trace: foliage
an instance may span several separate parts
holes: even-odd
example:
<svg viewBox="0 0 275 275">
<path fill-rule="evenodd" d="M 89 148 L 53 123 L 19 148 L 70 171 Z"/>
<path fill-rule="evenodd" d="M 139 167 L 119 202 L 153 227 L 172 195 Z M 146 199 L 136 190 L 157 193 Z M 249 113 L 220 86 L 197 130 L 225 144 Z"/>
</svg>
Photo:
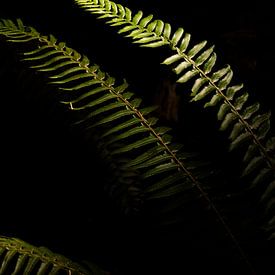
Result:
<svg viewBox="0 0 275 275">
<path fill-rule="evenodd" d="M 36 247 L 29 244 L 19 239 L 13 238 L 9 238 L 2 236 L 4 237 L 0 237 L 0 257 L 1 261 L 0 270 L 0 274 L 80 274 L 101 274 L 105 274 L 99 270 L 97 272 L 95 269 L 90 271 L 66 258 L 64 256 L 52 253 L 51 251 L 44 247 Z"/>
<path fill-rule="evenodd" d="M 125 217 L 136 218 L 150 231 L 159 230 L 172 237 L 174 231 L 186 241 L 185 235 L 199 237 L 197 250 L 210 246 L 213 235 L 225 245 L 221 257 L 223 262 L 232 266 L 228 274 L 239 269 L 248 274 L 254 274 L 255 268 L 252 263 L 253 254 L 247 255 L 254 244 L 247 244 L 253 237 L 265 235 L 263 242 L 273 242 L 275 234 L 274 211 L 274 137 L 270 126 L 271 112 L 262 112 L 260 103 L 248 102 L 248 92 L 244 91 L 244 85 L 233 83 L 233 72 L 229 65 L 215 70 L 217 56 L 213 46 L 206 48 L 207 40 L 192 45 L 191 35 L 180 28 L 173 32 L 170 24 L 159 20 L 153 20 L 153 15 L 144 16 L 142 11 L 133 14 L 129 8 L 108 0 L 74 0 L 80 7 L 106 21 L 110 26 L 119 27 L 118 33 L 131 38 L 135 44 L 145 47 L 156 48 L 165 46 L 169 48 L 170 53 L 161 64 L 168 66 L 176 75 L 176 81 L 181 89 L 190 90 L 191 102 L 199 102 L 205 100 L 204 107 L 217 107 L 217 118 L 221 123 L 220 130 L 226 132 L 230 141 L 228 149 L 238 151 L 242 169 L 239 177 L 245 188 L 232 189 L 226 179 L 219 175 L 213 164 L 205 161 L 199 153 L 190 152 L 186 147 L 173 140 L 173 129 L 162 125 L 157 116 L 156 110 L 158 106 L 146 107 L 140 98 L 130 91 L 127 81 L 117 84 L 115 78 L 102 71 L 97 64 L 91 64 L 88 58 L 56 39 L 53 35 L 42 35 L 32 27 L 25 26 L 19 18 L 16 22 L 4 18 L 0 25 L 0 42 L 11 48 L 16 59 L 35 72 L 32 77 L 42 77 L 48 90 L 53 94 L 53 98 L 74 131 L 80 133 L 89 147 L 95 145 L 98 158 L 104 164 L 106 176 L 102 175 L 105 190 L 116 203 Z M 253 198 L 253 203 L 261 205 L 255 207 L 256 219 L 234 228 L 232 224 L 232 212 L 235 201 L 242 210 L 242 203 Z M 7 252 L 8 246 L 3 246 L 2 270 L 6 268 L 6 263 L 18 256 L 15 260 L 25 259 L 24 252 L 18 252 L 19 246 L 11 252 Z M 205 234 L 197 231 L 197 227 L 207 231 L 212 227 L 210 245 Z M 263 223 L 259 218 L 263 211 L 265 216 Z M 194 246 L 193 242 L 186 250 Z M 208 270 L 214 270 L 211 264 Z"/>
</svg>

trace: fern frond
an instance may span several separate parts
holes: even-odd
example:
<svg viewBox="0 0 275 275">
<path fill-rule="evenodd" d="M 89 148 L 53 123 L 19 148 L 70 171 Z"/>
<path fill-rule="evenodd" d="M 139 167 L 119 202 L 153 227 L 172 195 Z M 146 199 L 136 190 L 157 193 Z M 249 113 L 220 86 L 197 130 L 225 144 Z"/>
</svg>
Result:
<svg viewBox="0 0 275 275">
<path fill-rule="evenodd" d="M 38 71 L 47 71 L 50 84 L 57 85 L 60 92 L 60 101 L 68 106 L 68 108 L 76 112 L 82 118 L 74 123 L 84 128 L 88 131 L 96 131 L 100 138 L 100 142 L 104 144 L 104 151 L 120 160 L 129 159 L 133 159 L 124 164 L 127 169 L 136 169 L 135 165 L 130 165 L 132 160 L 135 164 L 137 159 L 151 149 L 158 151 L 157 155 L 152 156 L 147 160 L 154 161 L 154 157 L 164 156 L 167 154 L 169 158 L 164 157 L 166 164 L 158 172 L 158 167 L 154 167 L 158 173 L 168 173 L 171 166 L 175 167 L 185 175 L 194 186 L 198 183 L 193 175 L 169 148 L 170 138 L 166 133 L 168 129 L 164 128 L 158 128 L 154 129 L 151 120 L 147 120 L 146 116 L 156 109 L 156 107 L 138 108 L 141 103 L 140 99 L 134 97 L 133 93 L 129 92 L 127 82 L 117 86 L 115 84 L 115 79 L 100 70 L 97 65 L 90 66 L 87 57 L 82 57 L 75 51 L 65 46 L 65 43 L 57 43 L 53 36 L 42 36 L 32 28 L 30 32 L 26 30 L 16 39 L 10 37 L 10 32 L 21 34 L 22 30 L 13 26 L 11 31 L 6 21 L 3 22 L 0 34 L 4 35 L 8 42 L 24 43 L 31 37 L 36 39 L 38 44 L 38 48 L 25 50 L 22 59 L 30 64 L 30 67 Z M 150 177 L 146 170 L 140 174 L 141 178 L 146 174 L 148 178 L 153 177 L 154 172 Z M 67 60 L 71 62 L 65 65 L 63 60 Z"/>
<path fill-rule="evenodd" d="M 217 119 L 221 121 L 220 130 L 223 131 L 228 130 L 230 142 L 229 149 L 231 151 L 240 147 L 244 148 L 245 154 L 243 161 L 243 169 L 242 176 L 250 177 L 252 188 L 260 186 L 264 186 L 267 192 L 269 184 L 272 183 L 275 177 L 275 168 L 274 149 L 270 149 L 271 144 L 274 140 L 270 133 L 270 112 L 264 113 L 261 112 L 259 103 L 248 104 L 248 93 L 243 90 L 243 84 L 232 85 L 233 72 L 229 65 L 215 71 L 214 68 L 218 57 L 214 51 L 214 46 L 207 46 L 207 41 L 203 41 L 197 44 L 191 44 L 191 34 L 185 33 L 183 28 L 179 28 L 173 33 L 171 30 L 171 25 L 160 20 L 153 20 L 153 15 L 144 16 L 142 11 L 138 11 L 135 15 L 127 8 L 108 0 L 96 1 L 98 0 L 74 0 L 82 8 L 93 14 L 100 15 L 99 18 L 105 19 L 108 24 L 119 27 L 119 33 L 128 37 L 132 38 L 134 42 L 144 47 L 157 47 L 166 45 L 173 51 L 172 55 L 165 59 L 162 64 L 170 66 L 177 76 L 177 83 L 191 83 L 191 94 L 193 102 L 205 100 L 205 107 L 214 106 L 218 107 Z"/>
<path fill-rule="evenodd" d="M 58 275 L 59 274 L 92 275 L 102 275 L 107 274 L 102 271 L 98 270 L 98 267 L 90 266 L 90 270 L 88 270 L 81 265 L 72 261 L 69 259 L 59 254 L 54 253 L 48 249 L 44 247 L 37 247 L 23 241 L 17 238 L 6 237 L 4 236 L 0 236 L 0 274 L 46 274 L 50 275 L 54 274 Z"/>
<path fill-rule="evenodd" d="M 121 28 L 118 32 L 135 40 L 133 42 L 138 44 L 142 47 L 158 47 L 169 44 L 169 39 L 171 35 L 171 25 L 160 20 L 153 20 L 153 15 L 144 16 L 141 10 L 136 13 L 137 14 L 132 14 L 132 11 L 128 8 L 109 0 L 105 1 L 98 1 L 90 0 L 92 1 L 74 0 L 78 5 L 89 12 L 97 15 L 101 19 L 105 19 L 107 24 L 109 24 L 112 26 L 118 26 Z M 179 28 L 170 39 L 176 45 L 183 33 L 183 29 Z"/>
<path fill-rule="evenodd" d="M 143 199 L 147 201 L 154 201 L 169 197 L 172 202 L 175 195 L 180 196 L 186 192 L 191 191 L 187 201 L 182 195 L 181 205 L 189 202 L 192 195 L 195 200 L 203 200 L 218 219 L 227 235 L 236 247 L 241 258 L 247 261 L 245 256 L 236 239 L 212 200 L 204 190 L 204 186 L 200 180 L 201 171 L 198 165 L 193 165 L 188 153 L 181 150 L 181 146 L 173 144 L 171 136 L 167 133 L 170 129 L 157 126 L 157 119 L 151 114 L 156 107 L 140 107 L 142 101 L 136 98 L 133 93 L 129 92 L 127 81 L 117 86 L 114 78 L 100 70 L 97 65 L 89 65 L 89 59 L 68 47 L 63 42 L 59 43 L 53 36 L 41 36 L 35 29 L 22 27 L 22 22 L 11 25 L 9 21 L 3 20 L 0 24 L 0 37 L 10 43 L 15 43 L 17 51 L 21 52 L 22 60 L 35 70 L 44 73 L 50 85 L 54 86 L 59 91 L 58 98 L 64 104 L 75 114 L 76 120 L 73 124 L 83 130 L 89 139 L 96 139 L 103 158 L 112 169 L 114 176 L 108 190 L 112 196 L 120 198 L 123 204 L 129 205 L 126 194 L 131 193 L 138 204 Z M 104 1 L 99 1 L 92 8 L 97 11 L 101 11 L 101 6 L 106 6 Z M 142 15 L 138 14 L 133 17 L 134 22 L 139 22 Z M 124 10 L 126 17 L 130 18 L 129 11 Z M 108 9 L 113 9 L 114 5 L 109 2 Z M 164 34 L 168 36 L 169 30 L 167 26 Z M 117 11 L 121 9 L 121 6 L 116 5 Z M 160 25 L 156 25 L 159 31 Z M 138 195 L 142 192 L 142 197 Z"/>
<path fill-rule="evenodd" d="M 248 103 L 249 94 L 243 90 L 243 84 L 232 85 L 233 72 L 229 65 L 216 71 L 214 69 L 216 62 L 216 55 L 212 47 L 205 50 L 197 57 L 194 58 L 194 53 L 197 54 L 197 50 L 201 50 L 206 43 L 200 43 L 192 47 L 187 53 L 183 53 L 180 49 L 176 49 L 177 54 L 171 56 L 164 60 L 162 64 L 172 66 L 174 71 L 179 77 L 177 83 L 191 83 L 191 94 L 193 102 L 205 100 L 204 108 L 217 106 L 217 119 L 221 122 L 220 127 L 220 131 L 228 131 L 229 141 L 230 139 L 229 151 L 237 149 L 244 152 L 244 156 L 242 160 L 242 177 L 246 177 L 250 183 L 250 188 L 257 188 L 268 190 L 269 185 L 274 181 L 275 175 L 275 155 L 271 145 L 274 141 L 270 129 L 270 124 L 271 112 L 262 113 L 259 102 L 253 103 Z"/>
<path fill-rule="evenodd" d="M 94 14 L 101 14 L 100 18 L 108 18 L 107 23 L 111 24 L 115 21 L 117 25 L 123 25 L 123 28 L 119 30 L 119 33 L 126 33 L 131 32 L 127 36 L 135 40 L 134 42 L 147 47 L 162 45 L 168 45 L 175 53 L 166 59 L 161 63 L 167 65 L 172 65 L 174 71 L 179 77 L 177 83 L 193 82 L 192 93 L 193 101 L 198 101 L 204 99 L 209 95 L 210 99 L 204 106 L 214 106 L 220 103 L 221 105 L 218 114 L 218 119 L 222 121 L 220 129 L 225 130 L 231 125 L 235 126 L 234 121 L 238 123 L 236 127 L 231 133 L 231 142 L 230 149 L 238 147 L 245 137 L 255 143 L 268 166 L 273 169 L 274 161 L 268 153 L 262 140 L 266 137 L 269 131 L 269 114 L 258 114 L 259 107 L 258 103 L 249 106 L 243 111 L 242 107 L 244 106 L 248 98 L 248 93 L 238 96 L 234 94 L 242 89 L 242 85 L 230 86 L 231 81 L 233 77 L 233 72 L 229 65 L 216 71 L 213 71 L 217 58 L 213 45 L 206 49 L 207 41 L 203 41 L 195 45 L 190 45 L 191 34 L 184 34 L 183 28 L 179 28 L 171 35 L 171 25 L 160 20 L 153 20 L 153 15 L 143 16 L 143 12 L 139 11 L 133 16 L 129 8 L 123 6 L 108 0 L 74 0 L 80 7 Z M 242 138 L 237 139 L 241 133 L 246 133 Z M 237 134 L 236 128 L 238 128 L 239 133 Z"/>
</svg>

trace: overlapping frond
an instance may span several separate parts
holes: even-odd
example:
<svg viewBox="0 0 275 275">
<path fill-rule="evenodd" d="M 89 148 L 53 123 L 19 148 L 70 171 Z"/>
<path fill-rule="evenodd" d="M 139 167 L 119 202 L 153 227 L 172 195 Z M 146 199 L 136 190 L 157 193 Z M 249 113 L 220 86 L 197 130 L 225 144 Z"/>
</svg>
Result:
<svg viewBox="0 0 275 275">
<path fill-rule="evenodd" d="M 87 270 L 82 266 L 61 255 L 54 253 L 48 249 L 44 247 L 36 247 L 19 239 L 10 237 L 0 236 L 0 274 L 9 274 L 13 275 L 20 274 L 27 275 L 32 274 L 57 275 L 61 274 L 76 275 L 102 275 L 107 274 L 102 271 L 95 272 L 91 270 Z"/>
<path fill-rule="evenodd" d="M 97 137 L 99 146 L 105 160 L 115 166 L 115 175 L 119 170 L 118 180 L 127 182 L 111 192 L 115 194 L 121 192 L 120 188 L 126 188 L 128 183 L 133 192 L 138 191 L 130 184 L 130 180 L 137 181 L 142 180 L 142 188 L 148 199 L 163 197 L 163 188 L 169 188 L 171 196 L 173 190 L 177 192 L 192 188 L 198 184 L 196 179 L 183 163 L 177 153 L 179 148 L 171 143 L 171 136 L 167 133 L 170 129 L 163 127 L 158 127 L 156 118 L 150 115 L 157 107 L 141 107 L 141 100 L 128 90 L 128 85 L 126 81 L 120 85 L 115 85 L 115 79 L 107 74 L 101 71 L 97 65 L 90 65 L 87 57 L 66 46 L 64 42 L 58 43 L 53 36 L 42 36 L 32 28 L 28 29 L 22 28 L 22 22 L 18 21 L 18 27 L 8 20 L 4 20 L 0 25 L 1 29 L 0 35 L 4 35 L 9 42 L 27 44 L 35 39 L 38 44 L 32 43 L 29 48 L 25 50 L 23 60 L 29 63 L 30 67 L 40 72 L 47 72 L 50 84 L 57 86 L 60 92 L 60 101 L 68 106 L 68 108 L 77 113 L 75 117 L 79 118 L 75 125 L 84 128 L 87 136 Z M 161 184 L 157 184 L 152 187 L 149 182 L 157 177 L 162 178 Z"/>
<path fill-rule="evenodd" d="M 231 84 L 233 77 L 233 72 L 229 65 L 215 71 L 215 66 L 217 57 L 212 47 L 206 48 L 206 40 L 196 45 L 183 51 L 176 47 L 177 53 L 165 59 L 162 64 L 171 66 L 173 70 L 179 77 L 177 82 L 191 84 L 191 97 L 193 102 L 204 100 L 204 108 L 217 106 L 217 118 L 220 123 L 220 131 L 228 131 L 230 143 L 228 151 L 237 150 L 243 152 L 242 167 L 242 177 L 248 180 L 251 188 L 258 188 L 264 191 L 267 205 L 272 204 L 273 206 L 266 209 L 274 209 L 274 198 L 275 158 L 275 148 L 274 137 L 271 132 L 270 126 L 271 112 L 262 112 L 259 102 L 249 102 L 249 92 L 244 90 L 243 84 L 239 84 L 235 85 Z M 274 219 L 274 213 L 268 210 L 271 221 Z M 268 226 L 269 231 L 272 226 Z M 273 231 L 275 230 L 273 223 Z"/>
<path fill-rule="evenodd" d="M 165 59 L 162 63 L 171 67 L 177 76 L 177 82 L 191 84 L 191 94 L 193 102 L 205 100 L 205 107 L 214 106 L 218 106 L 217 119 L 221 122 L 220 130 L 225 131 L 229 131 L 230 151 L 241 147 L 244 151 L 242 176 L 249 177 L 252 188 L 260 186 L 265 190 L 261 200 L 266 202 L 268 206 L 268 212 L 274 211 L 274 172 L 275 162 L 274 157 L 275 139 L 270 132 L 270 112 L 262 112 L 258 102 L 250 103 L 248 99 L 249 93 L 243 89 L 243 84 L 232 85 L 233 72 L 229 65 L 219 69 L 215 69 L 217 58 L 213 45 L 208 46 L 206 40 L 196 44 L 191 44 L 191 34 L 185 33 L 183 28 L 179 28 L 173 32 L 170 24 L 157 19 L 153 19 L 153 15 L 144 16 L 142 10 L 133 15 L 130 9 L 121 5 L 108 0 L 74 0 L 80 7 L 91 13 L 99 16 L 98 18 L 105 19 L 108 24 L 119 27 L 119 33 L 128 37 L 132 38 L 134 42 L 144 47 L 157 47 L 167 45 L 173 51 L 172 55 Z M 274 223 L 274 213 L 268 214 L 272 217 L 269 223 L 274 233 L 275 228 Z"/>
<path fill-rule="evenodd" d="M 85 131 L 86 136 L 96 140 L 103 159 L 112 168 L 112 184 L 107 188 L 113 197 L 118 197 L 122 202 L 129 199 L 124 195 L 131 193 L 136 200 L 152 201 L 170 198 L 173 203 L 173 198 L 180 196 L 180 204 L 188 203 L 191 199 L 205 201 L 208 209 L 214 213 L 224 229 L 226 234 L 233 242 L 240 254 L 241 258 L 245 257 L 237 241 L 213 202 L 204 190 L 208 187 L 201 184 L 201 178 L 209 176 L 211 172 L 201 169 L 198 163 L 192 162 L 194 158 L 182 150 L 182 146 L 173 143 L 169 133 L 169 128 L 158 125 L 158 120 L 151 114 L 156 107 L 143 107 L 141 100 L 129 91 L 127 81 L 117 86 L 114 78 L 100 70 L 98 65 L 90 65 L 89 59 L 68 47 L 63 42 L 59 42 L 52 36 L 41 36 L 34 28 L 25 28 L 20 20 L 16 24 L 8 20 L 3 20 L 0 24 L 0 36 L 10 43 L 15 43 L 19 52 L 21 51 L 22 60 L 35 70 L 45 74 L 50 84 L 56 87 L 59 92 L 59 100 L 66 105 L 75 114 L 76 120 L 73 125 Z M 188 192 L 188 196 L 181 195 Z"/>
</svg>

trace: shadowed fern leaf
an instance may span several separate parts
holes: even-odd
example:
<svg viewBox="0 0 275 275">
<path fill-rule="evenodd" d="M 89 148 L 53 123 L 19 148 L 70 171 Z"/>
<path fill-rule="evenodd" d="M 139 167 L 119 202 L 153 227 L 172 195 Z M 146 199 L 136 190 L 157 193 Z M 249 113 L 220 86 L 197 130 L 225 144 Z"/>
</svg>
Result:
<svg viewBox="0 0 275 275">
<path fill-rule="evenodd" d="M 79 6 L 89 12 L 98 16 L 98 18 L 107 20 L 107 24 L 119 27 L 119 33 L 134 40 L 134 43 L 138 44 L 142 47 L 149 47 L 153 48 L 167 45 L 173 53 L 161 63 L 171 67 L 174 72 L 177 76 L 177 83 L 186 83 L 191 84 L 191 94 L 193 102 L 205 100 L 204 107 L 214 106 L 218 106 L 217 119 L 221 122 L 220 129 L 222 131 L 228 130 L 230 142 L 229 150 L 243 150 L 243 169 L 242 176 L 248 179 L 251 188 L 259 188 L 263 194 L 260 201 L 266 204 L 268 224 L 266 228 L 270 233 L 272 239 L 275 235 L 274 195 L 275 145 L 275 138 L 270 131 L 270 112 L 263 113 L 258 102 L 252 103 L 248 103 L 248 92 L 243 90 L 243 84 L 231 85 L 233 77 L 233 72 L 229 65 L 217 70 L 214 69 L 218 57 L 214 51 L 214 46 L 207 46 L 207 41 L 203 41 L 192 46 L 190 33 L 185 33 L 183 28 L 179 28 L 173 32 L 170 24 L 157 19 L 153 19 L 153 15 L 144 16 L 142 10 L 132 15 L 132 11 L 128 8 L 109 0 L 74 0 Z"/>
<path fill-rule="evenodd" d="M 31 275 L 29 274 L 59 275 L 63 274 L 72 275 L 104 275 L 108 274 L 99 270 L 98 267 L 90 265 L 89 270 L 78 264 L 61 255 L 53 253 L 48 249 L 44 247 L 36 247 L 19 239 L 15 238 L 0 236 L 0 275 L 9 274 L 14 275 L 18 274 Z"/>
<path fill-rule="evenodd" d="M 42 36 L 35 29 L 24 26 L 20 20 L 15 23 L 9 20 L 2 20 L 0 24 L 0 37 L 9 43 L 15 44 L 16 49 L 20 54 L 20 58 L 32 68 L 38 72 L 43 72 L 51 85 L 58 90 L 58 100 L 66 105 L 75 115 L 74 126 L 84 131 L 88 139 L 96 139 L 103 161 L 110 166 L 113 176 L 108 191 L 121 202 L 126 210 L 130 209 L 127 196 L 131 192 L 135 200 L 149 202 L 169 199 L 173 203 L 174 196 L 183 205 L 191 200 L 196 201 L 200 200 L 206 203 L 207 207 L 215 216 L 222 226 L 226 234 L 237 249 L 239 256 L 250 266 L 239 244 L 213 202 L 205 191 L 209 186 L 201 182 L 202 178 L 210 175 L 209 171 L 205 171 L 193 163 L 194 158 L 182 150 L 181 146 L 173 143 L 167 127 L 158 126 L 157 119 L 151 114 L 156 107 L 141 107 L 141 100 L 128 90 L 128 85 L 126 81 L 120 85 L 115 85 L 115 79 L 99 69 L 98 65 L 90 65 L 87 57 L 66 46 L 64 42 L 59 42 L 52 36 Z M 170 204 L 171 210 L 175 206 Z"/>
</svg>

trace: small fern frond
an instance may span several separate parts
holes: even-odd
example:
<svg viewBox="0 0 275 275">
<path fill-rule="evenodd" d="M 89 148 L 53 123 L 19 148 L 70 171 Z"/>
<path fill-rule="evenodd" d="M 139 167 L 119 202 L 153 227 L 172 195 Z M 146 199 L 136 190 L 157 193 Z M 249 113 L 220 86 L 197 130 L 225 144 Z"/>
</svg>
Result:
<svg viewBox="0 0 275 275">
<path fill-rule="evenodd" d="M 96 267 L 90 266 L 89 271 L 81 265 L 72 261 L 64 256 L 54 253 L 48 249 L 44 247 L 36 247 L 19 239 L 10 237 L 0 236 L 0 274 L 13 274 L 11 275 L 20 274 L 38 274 L 36 275 L 43 274 L 47 275 L 60 274 L 65 274 L 72 275 L 70 274 L 81 275 L 103 275 L 107 273 L 101 271 Z M 97 272 L 92 270 L 98 270 Z"/>
<path fill-rule="evenodd" d="M 123 205 L 129 206 L 128 199 L 125 195 L 130 193 L 138 204 L 142 199 L 148 202 L 169 198 L 172 203 L 175 196 L 181 197 L 181 206 L 189 202 L 191 197 L 196 201 L 201 200 L 205 201 L 209 210 L 216 216 L 226 234 L 237 249 L 239 256 L 251 267 L 239 244 L 214 203 L 204 189 L 204 185 L 201 181 L 203 173 L 199 166 L 192 163 L 193 158 L 179 146 L 172 142 L 172 138 L 169 134 L 169 128 L 159 126 L 156 119 L 152 114 L 156 107 L 142 107 L 141 100 L 128 90 L 128 85 L 126 81 L 120 85 L 115 85 L 115 79 L 99 69 L 99 65 L 90 65 L 89 59 L 68 47 L 62 42 L 58 43 L 54 36 L 42 36 L 32 28 L 22 27 L 21 20 L 17 25 L 3 19 L 0 24 L 0 37 L 10 43 L 15 43 L 16 49 L 21 52 L 22 60 L 37 72 L 43 72 L 50 85 L 54 86 L 59 91 L 58 100 L 67 106 L 75 115 L 75 126 L 83 130 L 88 139 L 96 139 L 102 158 L 111 168 L 113 176 L 108 190 L 114 198 L 119 198 Z M 188 199 L 183 195 L 188 192 Z M 100 5 L 105 1 L 99 1 Z"/>
</svg>

